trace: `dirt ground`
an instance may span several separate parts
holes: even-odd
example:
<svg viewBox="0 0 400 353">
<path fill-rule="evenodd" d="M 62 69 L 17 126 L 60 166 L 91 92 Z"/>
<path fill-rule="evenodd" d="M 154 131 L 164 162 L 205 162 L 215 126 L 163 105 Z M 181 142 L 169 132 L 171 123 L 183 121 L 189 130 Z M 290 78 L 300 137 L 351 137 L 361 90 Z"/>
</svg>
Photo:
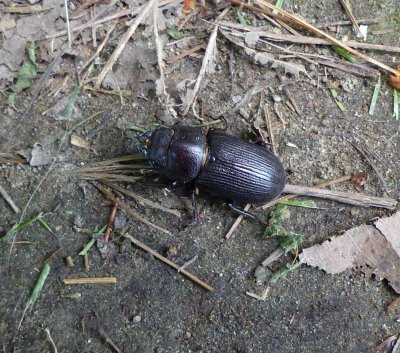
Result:
<svg viewBox="0 0 400 353">
<path fill-rule="evenodd" d="M 141 25 L 129 43 L 124 58 L 114 66 L 115 77 L 108 76 L 105 88 L 113 89 L 114 95 L 80 89 L 71 116 L 61 115 L 76 84 L 74 54 L 66 54 L 55 66 L 28 114 L 24 116 L 39 81 L 51 61 L 43 58 L 43 51 L 37 51 L 39 71 L 33 87 L 16 96 L 16 110 L 6 106 L 11 83 L 4 81 L 0 98 L 0 152 L 12 155 L 32 149 L 41 151 L 42 165 L 0 163 L 0 184 L 24 213 L 15 214 L 0 196 L 0 235 L 4 235 L 14 224 L 42 213 L 52 233 L 36 222 L 18 233 L 13 241 L 0 242 L 0 348 L 2 352 L 117 352 L 105 338 L 104 332 L 121 351 L 142 353 L 203 352 L 305 352 L 359 353 L 374 352 L 373 347 L 387 337 L 400 333 L 399 311 L 387 313 L 384 308 L 397 297 L 387 283 L 351 270 L 333 276 L 304 265 L 271 285 L 267 282 L 273 274 L 295 258 L 292 254 L 285 255 L 260 272 L 260 263 L 279 246 L 276 241 L 261 238 L 265 227 L 252 220 L 243 220 L 231 240 L 225 240 L 225 234 L 237 216 L 223 201 L 202 194 L 199 200 L 199 219 L 196 225 L 184 227 L 185 211 L 181 219 L 139 205 L 127 199 L 133 209 L 172 233 L 167 235 L 134 220 L 122 211 L 118 211 L 108 252 L 101 255 L 98 244 L 89 251 L 89 271 L 85 270 L 83 256 L 78 255 L 95 231 L 108 223 L 110 206 L 92 183 L 72 177 L 68 172 L 90 163 L 136 152 L 137 138 L 130 125 L 152 129 L 157 122 L 172 124 L 178 120 L 167 116 L 156 94 L 154 81 L 159 76 L 152 32 L 146 34 L 150 25 Z M 347 174 L 363 171 L 367 176 L 366 184 L 342 183 L 332 189 L 400 198 L 399 122 L 393 118 L 393 95 L 385 73 L 375 113 L 372 117 L 368 111 L 376 79 L 364 78 L 297 59 L 290 59 L 305 66 L 308 75 L 286 75 L 290 91 L 301 110 L 301 115 L 291 110 L 274 69 L 256 64 L 219 34 L 216 72 L 205 80 L 206 87 L 199 92 L 198 106 L 203 108 L 205 121 L 210 121 L 233 108 L 252 88 L 263 87 L 265 104 L 271 112 L 277 153 L 288 173 L 288 182 L 310 186 Z M 293 207 L 283 226 L 305 236 L 303 247 L 314 245 L 357 225 L 366 224 L 394 212 L 375 208 L 369 209 L 316 199 L 318 209 Z M 400 46 L 400 14 L 396 0 L 351 2 L 356 17 L 378 19 L 368 29 L 378 34 L 368 36 L 368 42 Z M 293 11 L 314 24 L 329 23 L 347 19 L 338 1 L 286 0 L 283 8 Z M 201 66 L 204 50 L 166 66 L 167 89 L 179 104 L 178 83 L 196 78 Z M 253 124 L 260 100 L 258 92 L 240 109 L 227 116 L 228 132 L 255 141 Z M 123 238 L 124 233 L 130 234 L 180 265 L 198 256 L 188 269 L 215 289 L 208 292 Z M 138 183 L 129 186 L 140 195 L 169 207 L 176 207 L 178 198 L 185 193 L 180 189 L 169 192 L 161 185 Z M 208 39 L 207 24 L 198 15 L 187 22 L 183 34 L 195 37 L 190 47 Z M 46 262 L 50 265 L 50 273 L 36 302 L 27 312 L 19 330 L 18 325 L 39 274 Z M 91 75 L 96 77 L 126 29 L 123 20 L 116 28 Z M 65 286 L 62 281 L 66 278 L 116 276 L 117 284 Z M 352 142 L 367 148 L 387 185 L 387 192 L 368 161 L 354 148 Z M 0 39 L 1 46 L 27 23 L 19 19 L 37 15 L 12 14 L 17 26 L 3 33 Z M 337 56 L 329 47 L 297 45 L 292 50 Z M 75 48 L 89 47 L 93 52 L 90 28 L 73 39 Z M 365 53 L 392 65 L 400 60 L 399 55 L 373 50 Z M 90 150 L 70 145 L 71 128 L 88 142 Z M 242 11 L 252 26 L 272 26 L 259 16 Z M 271 290 L 264 302 L 250 297 L 245 292 L 262 294 L 269 285 Z M 340 110 L 329 89 L 333 83 L 346 111 Z M 344 26 L 336 33 L 337 37 L 354 36 L 350 26 Z M 182 121 L 186 124 L 199 124 L 191 110 Z M 49 94 L 70 74 L 70 78 L 57 95 Z M 232 9 L 225 20 L 238 22 L 237 9 Z M 171 57 L 181 50 L 173 45 L 164 50 Z M 166 17 L 178 12 L 181 4 L 163 12 Z M 203 17 L 211 21 L 218 15 L 211 3 L 210 15 Z M 259 212 L 260 218 L 267 222 L 270 210 Z M 57 350 L 51 344 L 44 329 L 49 330 Z M 75 265 L 69 268 L 65 260 L 70 255 Z M 168 42 L 175 42 L 165 32 L 160 32 Z M 72 293 L 81 293 L 78 298 L 66 297 Z M 138 6 L 134 0 L 127 5 Z"/>
</svg>

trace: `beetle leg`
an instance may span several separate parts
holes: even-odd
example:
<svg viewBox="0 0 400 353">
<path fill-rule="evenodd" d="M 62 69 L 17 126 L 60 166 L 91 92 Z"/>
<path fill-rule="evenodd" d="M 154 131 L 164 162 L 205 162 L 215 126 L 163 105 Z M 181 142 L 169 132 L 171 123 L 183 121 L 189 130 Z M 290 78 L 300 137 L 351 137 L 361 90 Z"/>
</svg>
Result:
<svg viewBox="0 0 400 353">
<path fill-rule="evenodd" d="M 239 208 L 233 204 L 232 203 L 228 203 L 228 207 L 232 209 L 234 211 L 245 217 L 247 217 L 257 221 L 265 225 L 265 221 L 264 223 L 258 216 L 251 213 L 240 208 Z"/>
</svg>

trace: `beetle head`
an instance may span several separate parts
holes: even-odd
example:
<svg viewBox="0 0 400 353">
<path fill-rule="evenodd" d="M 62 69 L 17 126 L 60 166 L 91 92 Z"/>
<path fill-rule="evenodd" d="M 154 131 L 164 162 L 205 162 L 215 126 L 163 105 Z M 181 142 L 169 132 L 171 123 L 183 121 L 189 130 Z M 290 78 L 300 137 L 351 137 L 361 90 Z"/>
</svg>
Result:
<svg viewBox="0 0 400 353">
<path fill-rule="evenodd" d="M 153 131 L 147 131 L 139 135 L 139 139 L 140 145 L 138 148 L 140 153 L 142 154 L 158 167 L 165 167 L 167 163 L 169 148 L 174 132 L 171 128 L 161 127 Z"/>
</svg>

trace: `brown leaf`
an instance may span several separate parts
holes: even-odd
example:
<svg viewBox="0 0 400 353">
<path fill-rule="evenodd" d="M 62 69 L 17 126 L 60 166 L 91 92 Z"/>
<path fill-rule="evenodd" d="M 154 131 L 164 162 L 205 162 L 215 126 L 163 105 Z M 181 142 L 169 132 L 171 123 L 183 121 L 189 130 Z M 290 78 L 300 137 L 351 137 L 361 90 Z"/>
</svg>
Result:
<svg viewBox="0 0 400 353">
<path fill-rule="evenodd" d="M 389 76 L 389 82 L 392 88 L 394 88 L 398 90 L 400 90 L 400 67 L 397 67 L 396 70 L 399 71 L 399 76 Z"/>
<path fill-rule="evenodd" d="M 395 291 L 400 293 L 400 258 L 399 254 L 400 246 L 399 236 L 400 222 L 400 212 L 391 217 L 382 219 L 376 222 L 378 229 L 370 225 L 363 225 L 350 229 L 340 236 L 334 237 L 320 245 L 316 245 L 306 249 L 300 255 L 300 261 L 311 266 L 318 267 L 330 274 L 340 273 L 350 268 L 358 268 L 369 276 L 373 274 L 381 279 L 386 278 Z M 391 243 L 393 240 L 393 247 Z"/>
<path fill-rule="evenodd" d="M 400 212 L 395 213 L 392 217 L 382 218 L 375 222 L 375 225 L 381 232 L 390 243 L 400 258 Z"/>
</svg>

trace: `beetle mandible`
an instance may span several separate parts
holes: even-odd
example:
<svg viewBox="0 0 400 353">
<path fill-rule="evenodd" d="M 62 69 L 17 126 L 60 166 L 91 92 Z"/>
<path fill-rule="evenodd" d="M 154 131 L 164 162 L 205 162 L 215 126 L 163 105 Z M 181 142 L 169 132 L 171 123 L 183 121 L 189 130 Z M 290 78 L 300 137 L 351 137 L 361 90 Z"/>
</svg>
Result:
<svg viewBox="0 0 400 353">
<path fill-rule="evenodd" d="M 233 202 L 242 203 L 261 204 L 272 200 L 281 194 L 286 182 L 286 175 L 282 164 L 278 158 L 264 146 L 244 141 L 217 129 L 204 130 L 204 129 L 181 125 L 175 125 L 171 127 L 160 127 L 152 131 L 148 131 L 142 134 L 140 139 L 142 144 L 139 149 L 159 171 L 161 175 L 173 181 L 184 183 L 191 182 L 201 190 L 215 196 L 222 197 Z"/>
</svg>

